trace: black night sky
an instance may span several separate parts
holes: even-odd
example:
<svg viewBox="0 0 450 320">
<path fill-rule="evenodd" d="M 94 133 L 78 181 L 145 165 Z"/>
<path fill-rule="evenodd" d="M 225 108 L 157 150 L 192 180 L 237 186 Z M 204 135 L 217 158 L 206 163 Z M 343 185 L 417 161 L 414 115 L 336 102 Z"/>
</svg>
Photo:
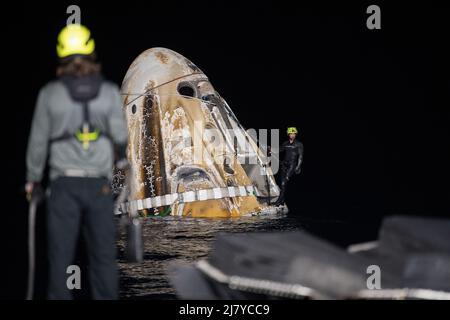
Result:
<svg viewBox="0 0 450 320">
<path fill-rule="evenodd" d="M 430 4 L 399 3 L 395 6 L 378 2 L 357 3 L 344 5 L 328 4 L 298 6 L 257 2 L 253 5 L 189 1 L 162 5 L 147 1 L 141 4 L 79 2 L 82 11 L 81 22 L 89 27 L 97 43 L 98 52 L 106 77 L 120 85 L 129 65 L 145 49 L 158 46 L 170 48 L 189 58 L 208 76 L 218 92 L 224 97 L 244 126 L 248 128 L 278 128 L 284 131 L 287 126 L 296 125 L 305 148 L 305 157 L 301 175 L 296 178 L 289 191 L 288 202 L 291 214 L 307 219 L 327 219 L 351 222 L 361 227 L 356 230 L 314 230 L 319 234 L 339 243 L 373 240 L 382 217 L 393 214 L 440 216 L 450 217 L 450 144 L 449 27 L 445 8 Z M 1 127 L 14 137 L 8 139 L 3 177 L 8 210 L 4 210 L 4 234 L 11 245 L 3 255 L 11 265 L 8 277 L 26 273 L 26 228 L 27 206 L 21 189 L 25 181 L 25 152 L 35 101 L 39 88 L 54 77 L 56 62 L 55 46 L 57 34 L 67 20 L 66 7 L 72 3 L 53 2 L 46 5 L 36 4 L 3 10 L 7 36 L 3 51 L 8 100 L 3 106 L 7 111 L 7 123 Z M 381 7 L 382 30 L 366 29 L 366 7 L 376 3 Z"/>
</svg>

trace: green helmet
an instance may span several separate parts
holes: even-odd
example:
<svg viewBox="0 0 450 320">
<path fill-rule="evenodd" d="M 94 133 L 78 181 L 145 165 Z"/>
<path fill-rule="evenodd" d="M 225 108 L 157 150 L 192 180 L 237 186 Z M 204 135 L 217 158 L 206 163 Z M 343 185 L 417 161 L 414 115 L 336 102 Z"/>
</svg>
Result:
<svg viewBox="0 0 450 320">
<path fill-rule="evenodd" d="M 287 134 L 297 134 L 298 132 L 297 128 L 295 127 L 288 127 L 287 130 Z"/>
<path fill-rule="evenodd" d="M 64 58 L 68 56 L 76 54 L 85 55 L 89 55 L 93 53 L 95 48 L 95 44 L 93 39 L 91 38 L 91 34 L 88 28 L 82 25 L 78 24 L 69 24 L 61 30 L 58 36 L 57 52 L 58 58 Z"/>
</svg>

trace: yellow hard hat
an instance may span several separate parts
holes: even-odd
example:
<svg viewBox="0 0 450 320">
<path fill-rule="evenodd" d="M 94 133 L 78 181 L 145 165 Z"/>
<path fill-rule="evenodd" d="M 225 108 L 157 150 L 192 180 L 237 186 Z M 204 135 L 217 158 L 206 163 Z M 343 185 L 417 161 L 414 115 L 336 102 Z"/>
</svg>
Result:
<svg viewBox="0 0 450 320">
<path fill-rule="evenodd" d="M 58 36 L 57 52 L 58 58 L 64 58 L 68 56 L 76 54 L 85 55 L 89 55 L 93 53 L 95 49 L 95 45 L 94 40 L 90 36 L 91 34 L 88 28 L 82 25 L 78 24 L 69 24 L 61 30 Z"/>
<path fill-rule="evenodd" d="M 297 134 L 298 132 L 297 128 L 295 127 L 288 127 L 287 130 L 287 134 Z"/>
</svg>

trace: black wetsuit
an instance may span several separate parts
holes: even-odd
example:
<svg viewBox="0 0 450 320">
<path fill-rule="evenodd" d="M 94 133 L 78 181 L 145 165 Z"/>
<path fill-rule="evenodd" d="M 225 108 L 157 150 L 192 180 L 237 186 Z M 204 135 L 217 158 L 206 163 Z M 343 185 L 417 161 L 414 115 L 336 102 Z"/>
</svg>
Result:
<svg viewBox="0 0 450 320">
<path fill-rule="evenodd" d="M 281 163 L 280 174 L 279 178 L 280 182 L 280 194 L 278 199 L 276 205 L 284 204 L 285 200 L 285 196 L 288 182 L 292 176 L 296 173 L 300 173 L 300 168 L 303 157 L 303 144 L 295 139 L 292 143 L 288 140 L 282 144 L 280 150 L 280 154 L 284 152 L 284 157 Z"/>
</svg>

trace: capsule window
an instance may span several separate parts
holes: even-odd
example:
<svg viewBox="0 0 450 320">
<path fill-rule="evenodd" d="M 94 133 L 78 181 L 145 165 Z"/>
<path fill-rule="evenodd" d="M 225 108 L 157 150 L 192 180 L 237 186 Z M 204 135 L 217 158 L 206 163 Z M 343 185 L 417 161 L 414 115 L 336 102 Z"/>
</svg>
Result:
<svg viewBox="0 0 450 320">
<path fill-rule="evenodd" d="M 131 112 L 134 114 L 136 113 L 137 109 L 136 105 L 134 103 L 131 108 Z"/>
<path fill-rule="evenodd" d="M 195 90 L 193 86 L 189 83 L 183 82 L 178 85 L 178 93 L 183 96 L 191 97 L 195 97 Z"/>
</svg>

